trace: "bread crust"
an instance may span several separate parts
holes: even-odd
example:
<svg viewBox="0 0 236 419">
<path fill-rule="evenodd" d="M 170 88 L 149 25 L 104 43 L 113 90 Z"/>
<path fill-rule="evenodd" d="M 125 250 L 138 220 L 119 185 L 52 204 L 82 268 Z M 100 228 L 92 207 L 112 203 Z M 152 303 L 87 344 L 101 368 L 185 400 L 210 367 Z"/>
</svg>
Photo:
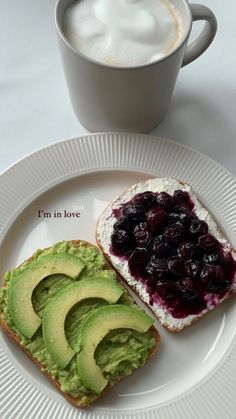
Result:
<svg viewBox="0 0 236 419">
<path fill-rule="evenodd" d="M 190 326 L 198 320 L 199 320 L 207 314 L 214 310 L 221 304 L 233 296 L 235 297 L 236 293 L 236 288 L 229 293 L 220 300 L 215 306 L 210 309 L 197 315 L 193 317 L 190 323 L 179 326 L 171 326 L 163 321 L 159 315 L 155 312 L 150 304 L 142 298 L 135 285 L 128 284 L 126 280 L 119 271 L 113 262 L 112 262 L 110 254 L 105 250 L 102 244 L 100 239 L 101 233 L 99 233 L 98 228 L 100 220 L 109 207 L 112 210 L 113 205 L 116 203 L 118 198 L 122 200 L 133 187 L 147 182 L 147 178 L 143 182 L 139 182 L 137 185 L 133 185 L 129 188 L 128 188 L 121 194 L 112 201 L 102 212 L 96 223 L 96 241 L 98 246 L 102 252 L 105 258 L 111 267 L 116 271 L 118 275 L 121 279 L 124 284 L 134 291 L 134 292 L 145 304 L 159 321 L 161 325 L 171 333 L 177 333 L 181 332 L 185 328 Z M 220 229 L 214 218 L 211 213 L 207 210 L 213 221 L 215 222 L 222 237 L 225 237 L 223 233 Z M 192 190 L 190 185 L 187 183 L 175 178 L 183 187 L 188 186 Z M 201 201 L 197 198 L 203 208 L 205 208 Z M 233 249 L 231 244 L 231 251 L 235 253 L 235 249 Z"/>
<path fill-rule="evenodd" d="M 0 314 L 0 326 L 5 333 L 11 341 L 15 343 L 28 357 L 41 371 L 63 396 L 65 398 L 72 404 L 77 407 L 81 408 L 85 408 L 89 407 L 90 403 L 85 404 L 78 398 L 76 398 L 61 390 L 60 384 L 58 380 L 53 379 L 51 375 L 46 371 L 42 370 L 43 366 L 26 348 L 21 345 L 21 339 L 9 326 L 4 318 Z M 153 357 L 157 351 L 159 347 L 160 343 L 160 336 L 158 332 L 153 325 L 150 330 L 152 336 L 155 340 L 156 344 L 149 352 L 148 358 L 145 363 Z M 78 240 L 71 240 L 66 242 L 69 243 L 76 247 L 78 247 L 82 244 L 88 247 L 97 247 L 89 242 Z M 120 381 L 124 379 L 125 377 L 111 385 L 107 385 L 103 392 L 96 397 L 96 398 L 91 404 L 108 392 L 115 385 Z M 111 269 L 111 265 L 106 262 L 105 269 Z M 27 259 L 27 261 L 31 261 L 33 259 L 32 256 Z"/>
</svg>

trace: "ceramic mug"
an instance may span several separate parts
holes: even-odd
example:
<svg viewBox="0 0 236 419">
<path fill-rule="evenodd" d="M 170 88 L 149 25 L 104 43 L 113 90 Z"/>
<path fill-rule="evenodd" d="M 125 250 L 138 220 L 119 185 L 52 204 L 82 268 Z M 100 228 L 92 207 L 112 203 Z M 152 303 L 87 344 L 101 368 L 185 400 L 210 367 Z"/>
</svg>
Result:
<svg viewBox="0 0 236 419">
<path fill-rule="evenodd" d="M 170 0 L 181 15 L 183 27 L 182 39 L 180 44 L 166 56 L 154 62 L 134 67 L 118 67 L 100 63 L 75 50 L 70 44 L 63 33 L 63 19 L 65 11 L 75 0 L 58 0 L 55 9 L 55 20 L 58 36 L 59 45 L 66 79 L 73 110 L 84 127 L 91 131 L 119 131 L 150 132 L 161 122 L 168 109 L 173 91 L 180 68 L 196 59 L 206 50 L 213 40 L 217 29 L 217 21 L 212 11 L 203 5 L 190 4 L 185 0 Z M 206 21 L 201 33 L 192 44 L 187 45 L 193 22 L 199 20 Z"/>
</svg>

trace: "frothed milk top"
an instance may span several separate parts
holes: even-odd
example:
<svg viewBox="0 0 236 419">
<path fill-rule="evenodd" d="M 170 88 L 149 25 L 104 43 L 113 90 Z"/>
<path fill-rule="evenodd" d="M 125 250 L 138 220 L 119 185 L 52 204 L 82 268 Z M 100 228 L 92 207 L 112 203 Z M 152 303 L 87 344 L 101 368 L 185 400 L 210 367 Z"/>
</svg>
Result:
<svg viewBox="0 0 236 419">
<path fill-rule="evenodd" d="M 64 33 L 70 43 L 76 50 L 97 61 L 107 64 L 118 66 L 129 66 L 142 65 L 155 61 L 171 52 L 178 43 L 181 37 L 181 19 L 177 11 L 171 3 L 167 0 L 79 0 L 72 4 L 66 11 L 64 19 Z"/>
</svg>

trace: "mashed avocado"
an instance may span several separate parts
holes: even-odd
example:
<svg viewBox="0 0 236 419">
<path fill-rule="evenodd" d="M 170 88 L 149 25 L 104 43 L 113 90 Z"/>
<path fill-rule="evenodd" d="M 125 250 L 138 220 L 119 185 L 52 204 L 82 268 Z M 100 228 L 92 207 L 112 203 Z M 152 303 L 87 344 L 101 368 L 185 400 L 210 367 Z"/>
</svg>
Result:
<svg viewBox="0 0 236 419">
<path fill-rule="evenodd" d="M 33 356 L 42 364 L 43 370 L 49 372 L 53 378 L 59 381 L 62 390 L 74 397 L 78 397 L 82 403 L 87 404 L 97 397 L 97 395 L 84 387 L 77 373 L 75 356 L 71 361 L 67 368 L 61 369 L 56 365 L 46 348 L 44 343 L 41 327 L 37 332 L 32 339 L 28 339 L 21 335 L 16 329 L 9 313 L 8 306 L 7 290 L 10 282 L 13 278 L 25 269 L 27 269 L 32 260 L 38 260 L 47 254 L 69 253 L 79 257 L 84 262 L 85 267 L 78 280 L 96 276 L 102 277 L 106 276 L 112 278 L 116 276 L 114 272 L 104 268 L 105 263 L 103 257 L 95 247 L 88 247 L 82 243 L 79 247 L 67 242 L 59 243 L 46 250 L 38 250 L 33 256 L 31 260 L 23 263 L 20 267 L 6 273 L 5 278 L 6 287 L 0 289 L 0 312 L 10 326 L 21 338 L 21 344 L 30 351 Z M 96 362 L 110 383 L 114 383 L 120 379 L 132 373 L 133 369 L 143 365 L 147 359 L 150 349 L 155 346 L 155 339 L 151 337 L 150 331 L 144 334 L 128 329 L 119 329 L 109 333 L 98 346 L 95 355 Z M 81 322 L 90 311 L 107 304 L 104 300 L 98 299 L 88 299 L 77 304 L 70 312 L 66 319 L 65 327 L 65 331 L 68 342 L 75 351 L 78 350 L 77 343 Z M 45 306 L 58 291 L 73 282 L 74 280 L 64 275 L 52 275 L 41 281 L 34 291 L 32 298 L 33 306 L 36 313 L 41 317 Z M 137 307 L 126 291 L 119 300 L 119 304 Z"/>
</svg>

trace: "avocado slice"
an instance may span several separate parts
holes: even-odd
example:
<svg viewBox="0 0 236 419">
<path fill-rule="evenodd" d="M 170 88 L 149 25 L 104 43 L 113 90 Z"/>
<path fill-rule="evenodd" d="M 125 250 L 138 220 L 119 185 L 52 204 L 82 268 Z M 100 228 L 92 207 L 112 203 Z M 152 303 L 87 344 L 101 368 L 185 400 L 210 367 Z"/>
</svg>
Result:
<svg viewBox="0 0 236 419">
<path fill-rule="evenodd" d="M 66 253 L 62 253 L 60 254 L 50 254 L 37 259 L 19 272 L 13 279 L 10 284 L 8 293 L 9 303 L 9 312 L 16 327 L 19 332 L 28 338 L 31 339 L 41 325 L 41 320 L 35 312 L 32 303 L 32 296 L 34 288 L 46 277 L 53 274 L 64 274 L 76 280 L 85 266 L 79 257 Z"/>
<path fill-rule="evenodd" d="M 66 367 L 76 353 L 70 346 L 66 338 L 64 324 L 67 315 L 74 305 L 85 299 L 92 298 L 100 298 L 109 302 L 110 303 L 116 303 L 124 292 L 124 289 L 116 282 L 108 278 L 92 278 L 84 279 L 75 284 L 71 284 L 60 290 L 48 304 L 45 309 L 43 315 L 43 336 L 46 347 L 56 363 L 62 368 Z"/>
<path fill-rule="evenodd" d="M 142 311 L 135 308 L 117 304 L 98 308 L 86 317 L 81 326 L 78 342 L 81 348 L 77 356 L 77 372 L 84 386 L 98 394 L 101 393 L 108 383 L 108 381 L 103 375 L 99 367 L 96 365 L 94 356 L 97 346 L 106 335 L 112 330 L 119 328 L 129 328 L 144 333 L 150 328 L 154 321 L 152 318 Z"/>
</svg>

